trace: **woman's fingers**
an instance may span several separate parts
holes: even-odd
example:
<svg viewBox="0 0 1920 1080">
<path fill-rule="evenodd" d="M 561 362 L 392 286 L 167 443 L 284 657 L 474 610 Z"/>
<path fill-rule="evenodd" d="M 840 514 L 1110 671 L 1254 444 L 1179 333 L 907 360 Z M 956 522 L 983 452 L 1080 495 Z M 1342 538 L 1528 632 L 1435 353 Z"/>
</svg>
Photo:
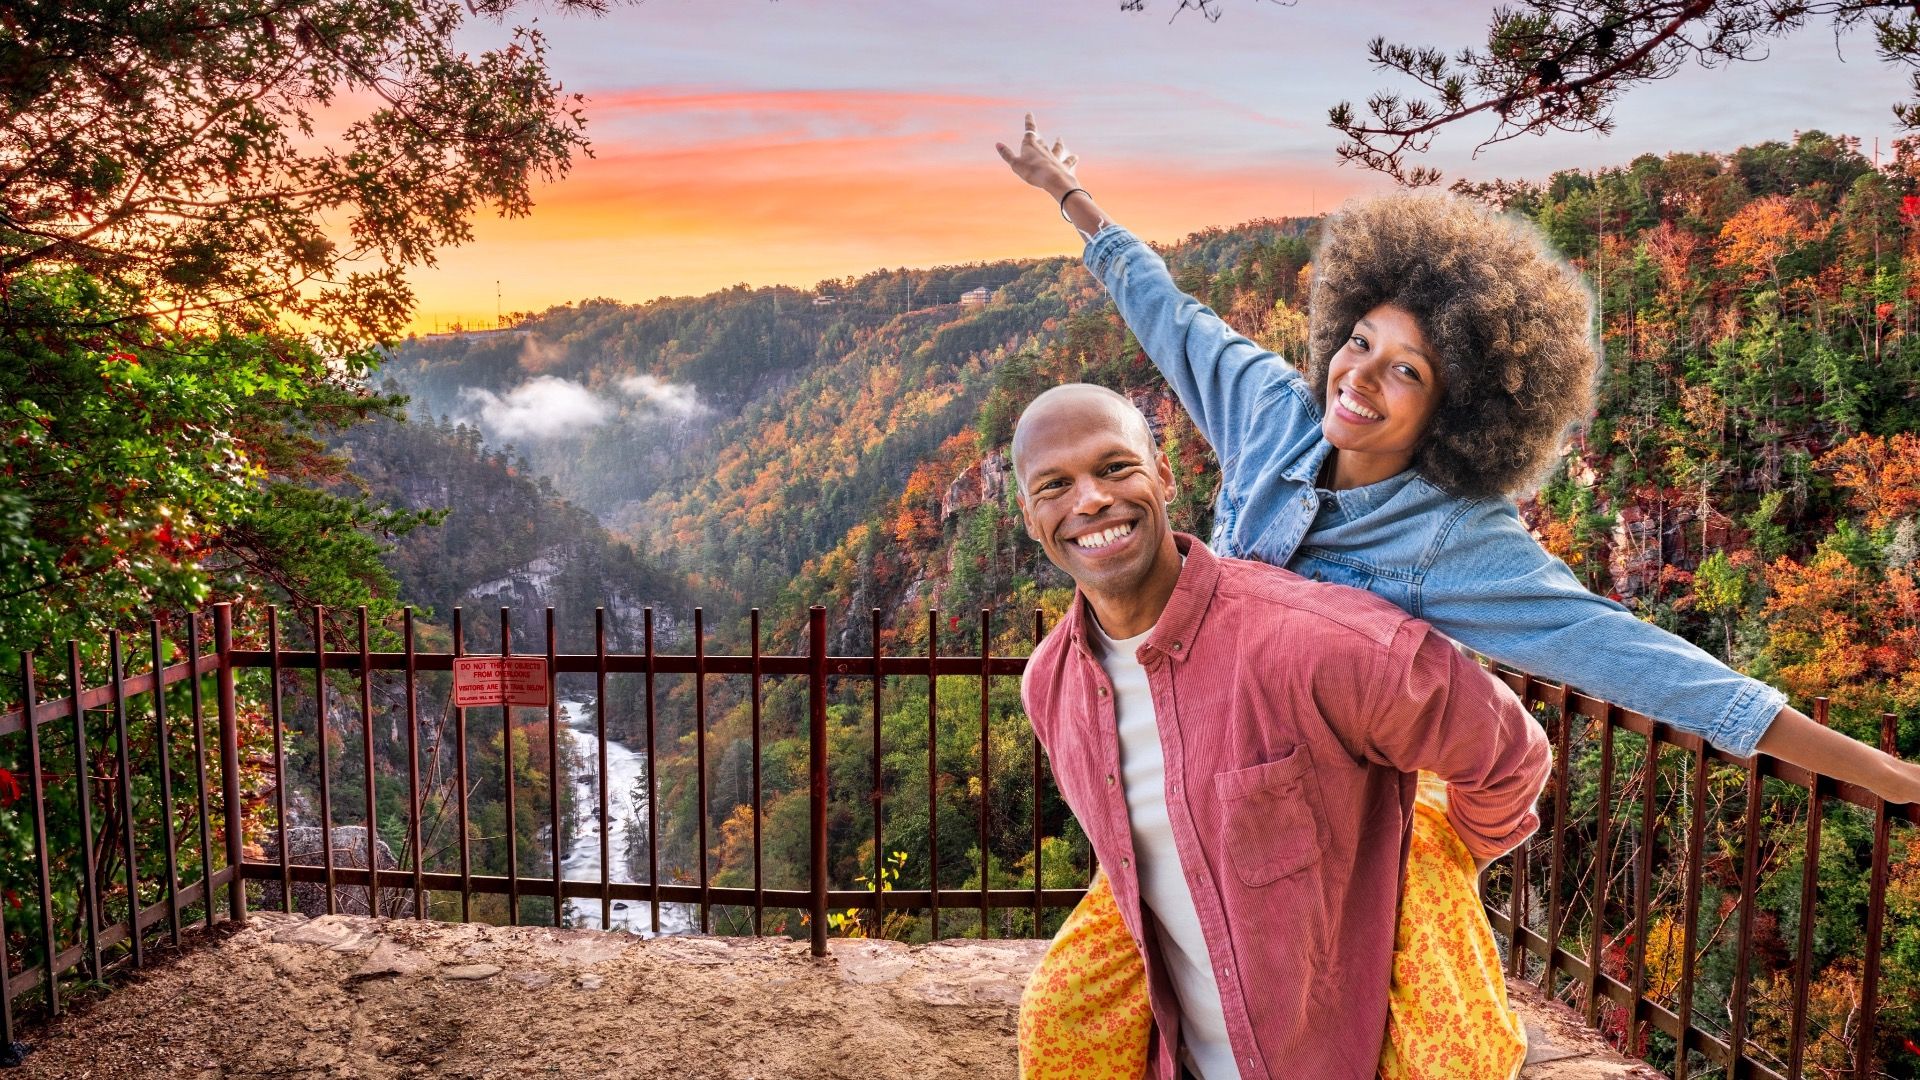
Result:
<svg viewBox="0 0 1920 1080">
<path fill-rule="evenodd" d="M 1045 187 L 1053 177 L 1064 175 L 1071 178 L 1078 158 L 1068 150 L 1063 139 L 1055 139 L 1051 143 L 1039 132 L 1033 114 L 1025 113 L 1023 136 L 1019 143 L 1012 147 L 996 142 L 996 147 L 1002 158 L 1019 177 L 1036 186 Z"/>
</svg>

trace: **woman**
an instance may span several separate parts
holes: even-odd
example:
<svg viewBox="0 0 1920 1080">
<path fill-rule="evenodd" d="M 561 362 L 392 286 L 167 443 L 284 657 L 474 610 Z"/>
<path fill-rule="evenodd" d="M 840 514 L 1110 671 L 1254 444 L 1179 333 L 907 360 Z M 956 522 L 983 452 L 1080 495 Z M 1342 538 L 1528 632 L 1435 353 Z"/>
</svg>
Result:
<svg viewBox="0 0 1920 1080">
<path fill-rule="evenodd" d="M 1900 762 L 1787 709 L 1784 696 L 1587 590 L 1531 537 L 1511 500 L 1552 464 L 1570 425 L 1586 418 L 1595 368 L 1590 295 L 1573 269 L 1552 255 L 1530 225 L 1452 198 L 1399 195 L 1358 203 L 1327 222 L 1313 268 L 1305 371 L 1233 332 L 1207 307 L 1180 292 L 1157 254 L 1109 220 L 1075 178 L 1076 156 L 1041 139 L 1030 114 L 1019 146 L 997 148 L 1017 177 L 1048 193 L 1088 243 L 1084 259 L 1216 452 L 1223 472 L 1210 545 L 1221 554 L 1268 561 L 1311 577 L 1367 588 L 1494 660 L 1593 692 L 1743 756 L 1756 751 L 1865 786 L 1894 801 L 1920 801 L 1920 766 Z M 1030 985 L 1021 1020 L 1023 1076 L 1139 1076 L 1146 1060 L 1137 946 L 1125 941 L 1102 878 L 1063 928 Z M 1385 1069 L 1393 1075 L 1484 1076 L 1463 1065 L 1416 1073 L 1393 1061 L 1391 1039 Z M 1402 938 L 1426 918 L 1411 891 L 1403 908 Z"/>
</svg>

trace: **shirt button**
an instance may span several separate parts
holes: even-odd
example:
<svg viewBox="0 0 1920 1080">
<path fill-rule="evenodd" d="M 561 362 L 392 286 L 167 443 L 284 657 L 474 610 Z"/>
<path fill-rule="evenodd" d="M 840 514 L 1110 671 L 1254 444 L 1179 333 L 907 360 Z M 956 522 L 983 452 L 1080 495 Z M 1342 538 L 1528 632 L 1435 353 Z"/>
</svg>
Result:
<svg viewBox="0 0 1920 1080">
<path fill-rule="evenodd" d="M 1121 864 L 1123 869 L 1130 869 L 1131 864 L 1130 862 L 1130 858 L 1123 857 Z"/>
<path fill-rule="evenodd" d="M 1223 977 L 1231 978 L 1233 973 L 1230 965 L 1222 968 Z"/>
<path fill-rule="evenodd" d="M 1171 790 L 1171 794 L 1178 796 L 1180 793 L 1180 788 L 1177 784 L 1172 786 Z"/>
<path fill-rule="evenodd" d="M 1106 783 L 1110 786 L 1114 785 L 1116 781 L 1113 774 L 1110 773 L 1105 776 Z"/>
<path fill-rule="evenodd" d="M 1102 686 L 1097 689 L 1098 696 L 1103 697 L 1107 696 L 1108 692 L 1106 686 Z"/>
<path fill-rule="evenodd" d="M 1177 641 L 1171 644 L 1173 651 L 1178 652 L 1182 650 L 1182 644 Z"/>
</svg>

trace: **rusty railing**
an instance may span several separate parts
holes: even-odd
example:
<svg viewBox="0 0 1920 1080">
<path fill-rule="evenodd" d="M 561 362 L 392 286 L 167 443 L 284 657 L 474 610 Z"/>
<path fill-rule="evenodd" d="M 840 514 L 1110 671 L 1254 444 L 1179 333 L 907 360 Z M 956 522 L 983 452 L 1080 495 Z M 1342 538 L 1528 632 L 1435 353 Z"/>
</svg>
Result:
<svg viewBox="0 0 1920 1080">
<path fill-rule="evenodd" d="M 1808 1002 L 1820 889 L 1821 828 L 1831 812 L 1871 814 L 1873 840 L 1859 986 L 1842 1040 L 1851 1046 L 1844 1074 L 1865 1080 L 1886 1076 L 1874 1058 L 1894 823 L 1920 821 L 1916 805 L 1892 806 L 1864 788 L 1825 777 L 1763 754 L 1737 759 L 1702 740 L 1603 700 L 1507 669 L 1496 674 L 1545 721 L 1554 744 L 1554 774 L 1541 804 L 1542 829 L 1498 867 L 1486 902 L 1490 920 L 1508 944 L 1508 972 L 1578 1006 L 1588 1024 L 1606 1029 L 1627 1052 L 1647 1058 L 1656 1031 L 1671 1043 L 1659 1055 L 1675 1080 L 1703 1074 L 1776 1080 L 1807 1076 L 1813 1036 Z M 1797 924 L 1790 967 L 1785 1039 L 1759 1039 L 1751 1030 L 1759 892 L 1767 849 L 1770 817 L 1804 800 Z M 1719 1013 L 1697 1002 L 1701 961 L 1716 951 L 1716 927 L 1703 926 L 1706 862 L 1714 841 L 1710 787 L 1738 819 L 1737 852 L 1731 935 L 1721 935 L 1718 959 L 1733 966 L 1722 1026 L 1704 1022 Z M 1579 743 L 1599 757 L 1592 817 L 1569 808 L 1575 783 L 1568 771 Z M 1662 960 L 1649 961 L 1654 934 L 1652 894 L 1656 882 L 1678 886 L 1680 917 L 1669 922 Z M 1632 802 L 1623 823 L 1615 809 L 1623 765 L 1617 744 L 1623 733 L 1643 747 L 1623 786 Z M 1882 750 L 1894 752 L 1895 716 L 1884 714 L 1880 734 Z M 1591 844 L 1589 857 L 1572 864 L 1568 854 L 1577 839 Z M 1828 701 L 1813 702 L 1814 719 L 1828 722 Z M 1768 782 L 1787 787 L 1786 798 L 1767 798 Z M 1579 928 L 1584 951 L 1568 948 L 1572 928 Z M 1613 887 L 1617 877 L 1631 883 L 1623 895 Z M 1671 823 L 1684 813 L 1687 822 L 1677 834 Z M 1586 919 L 1569 921 L 1577 905 Z M 1608 972 L 1610 954 L 1621 970 Z M 1819 1076 L 1843 1075 L 1829 1066 Z"/>
</svg>

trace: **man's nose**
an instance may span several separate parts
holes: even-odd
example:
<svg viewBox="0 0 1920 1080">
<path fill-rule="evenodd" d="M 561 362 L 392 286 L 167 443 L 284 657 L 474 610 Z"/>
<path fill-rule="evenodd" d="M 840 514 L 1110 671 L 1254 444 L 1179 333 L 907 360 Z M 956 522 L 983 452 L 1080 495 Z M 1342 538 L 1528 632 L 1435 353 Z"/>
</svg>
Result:
<svg viewBox="0 0 1920 1080">
<path fill-rule="evenodd" d="M 1094 516 L 1101 512 L 1114 501 L 1110 492 L 1094 478 L 1087 478 L 1077 483 L 1075 487 L 1074 512 L 1079 515 Z"/>
</svg>

